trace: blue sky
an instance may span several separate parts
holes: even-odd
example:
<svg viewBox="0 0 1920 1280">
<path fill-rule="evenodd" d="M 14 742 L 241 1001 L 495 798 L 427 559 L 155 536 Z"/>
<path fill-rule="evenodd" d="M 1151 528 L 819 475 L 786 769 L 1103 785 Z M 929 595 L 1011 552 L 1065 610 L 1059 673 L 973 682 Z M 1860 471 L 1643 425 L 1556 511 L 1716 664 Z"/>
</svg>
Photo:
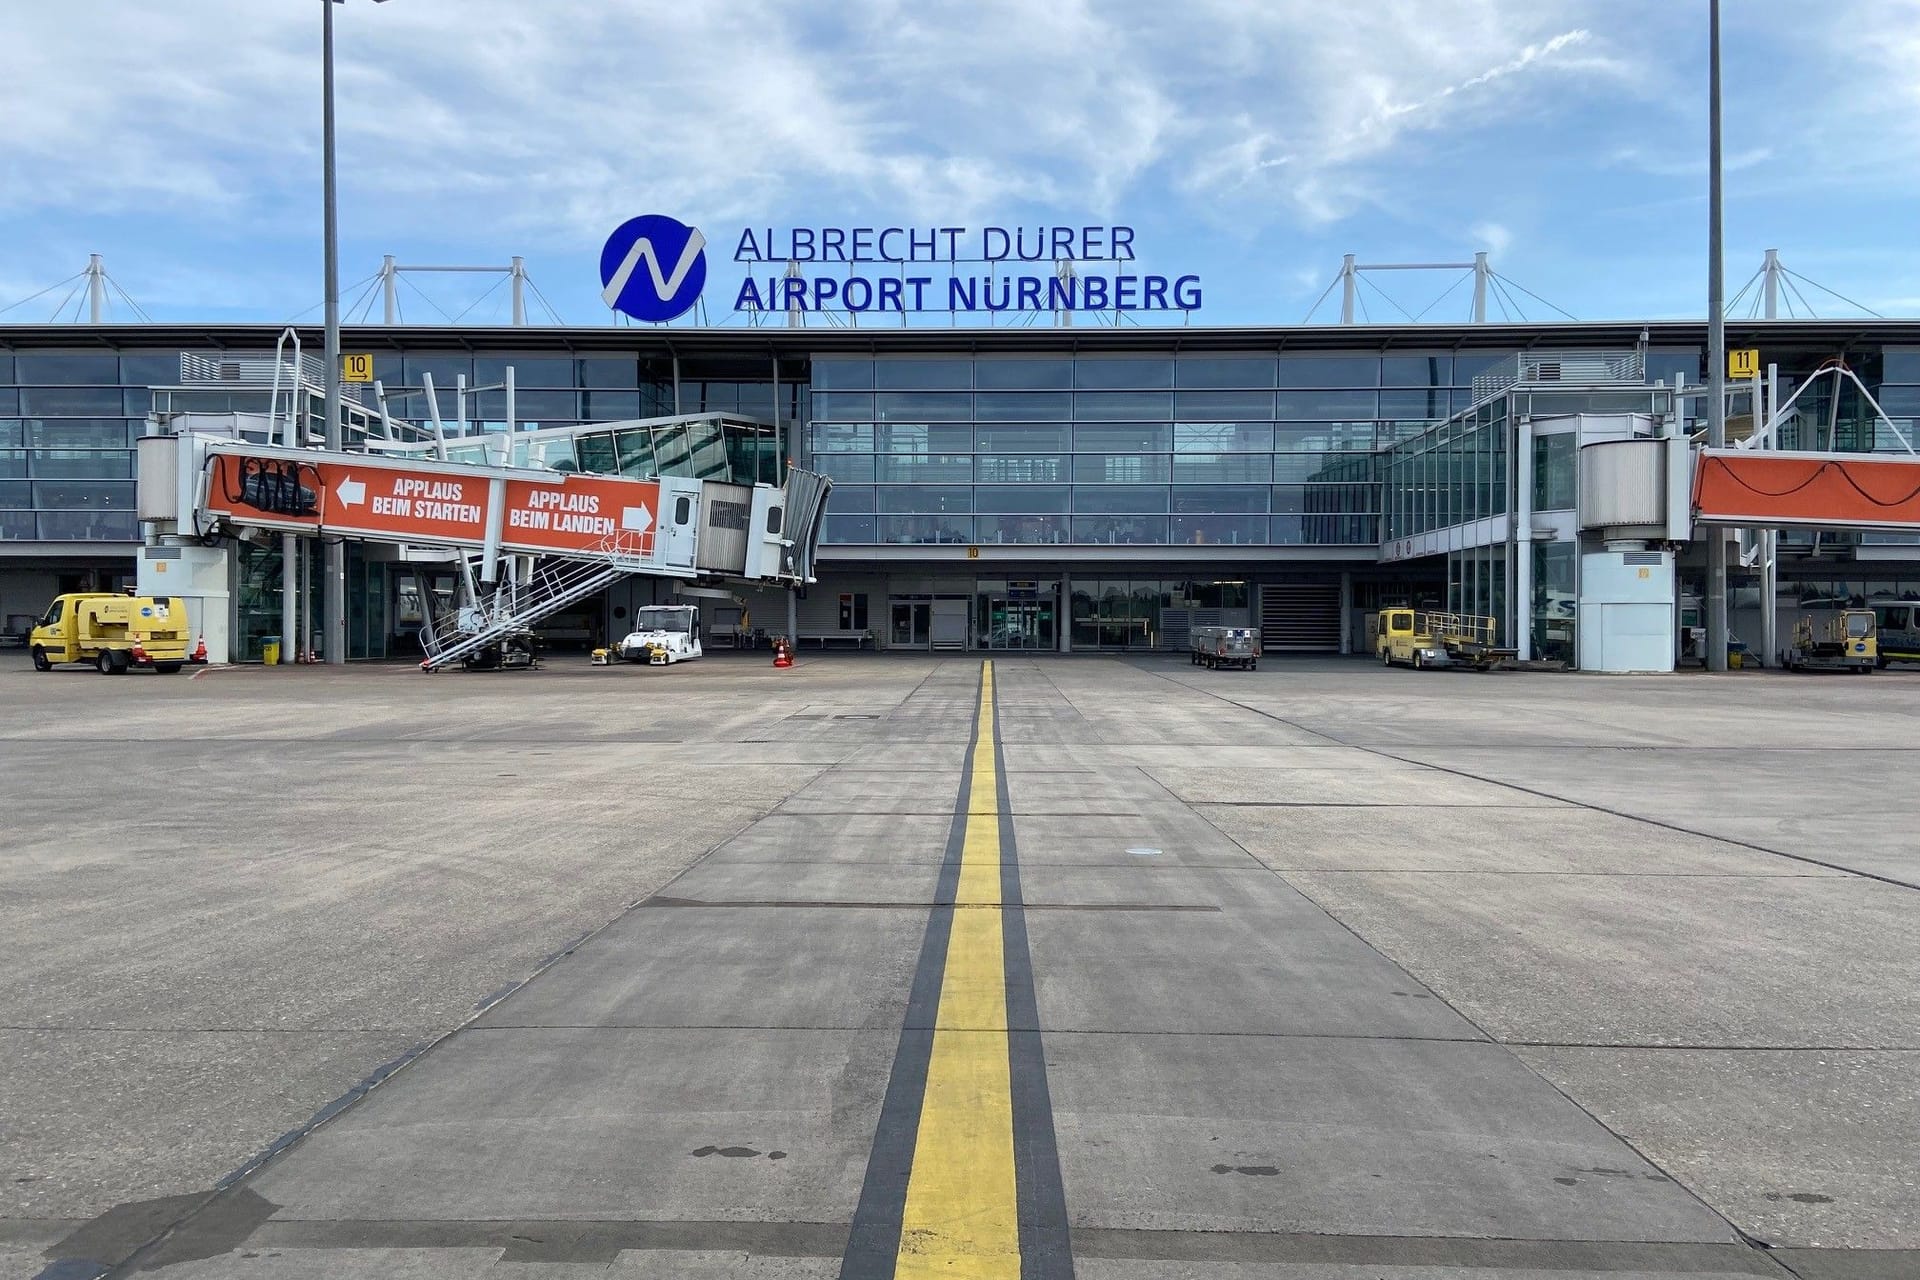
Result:
<svg viewBox="0 0 1920 1280">
<path fill-rule="evenodd" d="M 708 311 L 723 319 L 740 275 L 728 259 L 741 226 L 1129 224 L 1144 271 L 1202 276 L 1200 323 L 1298 323 L 1351 251 L 1364 261 L 1465 260 L 1485 248 L 1500 274 L 1583 319 L 1704 315 L 1706 0 L 1036 0 L 639 3 L 633 0 L 352 0 L 337 8 L 343 287 L 369 276 L 388 252 L 407 262 L 503 263 L 515 253 L 567 323 L 607 323 L 596 267 L 606 233 L 635 213 L 664 212 L 701 226 L 714 246 Z M 1 5 L 0 308 L 73 273 L 98 251 L 116 280 L 156 319 L 277 321 L 319 317 L 319 0 L 89 0 Z M 1774 246 L 1792 269 L 1884 314 L 1920 315 L 1920 0 L 1726 0 L 1727 277 L 1731 294 Z M 429 276 L 401 293 L 409 321 L 462 313 L 491 281 Z M 1417 313 L 1453 276 L 1379 276 L 1391 298 Z M 0 323 L 46 320 L 63 290 L 0 314 Z M 504 322 L 504 288 L 463 317 Z M 1400 318 L 1370 286 L 1362 294 L 1373 320 Z M 1808 290 L 1820 315 L 1853 314 L 1844 302 Z M 1464 288 L 1427 317 L 1464 319 Z M 1553 314 L 1521 296 L 1532 319 Z"/>
</svg>

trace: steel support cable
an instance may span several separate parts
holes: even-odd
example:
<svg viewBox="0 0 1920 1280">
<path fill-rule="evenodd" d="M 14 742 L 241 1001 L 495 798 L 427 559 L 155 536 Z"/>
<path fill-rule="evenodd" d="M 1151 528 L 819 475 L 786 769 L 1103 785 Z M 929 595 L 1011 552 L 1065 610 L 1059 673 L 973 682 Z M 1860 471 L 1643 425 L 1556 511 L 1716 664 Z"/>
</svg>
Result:
<svg viewBox="0 0 1920 1280">
<path fill-rule="evenodd" d="M 452 317 L 452 322 L 457 323 L 462 318 L 489 298 L 505 284 L 509 277 L 503 274 L 496 279 L 493 285 L 471 302 L 459 313 Z"/>
<path fill-rule="evenodd" d="M 1571 320 L 1577 321 L 1577 317 L 1507 277 L 1494 274 L 1490 274 L 1490 278 L 1498 282 L 1502 287 L 1515 289 Z"/>
<path fill-rule="evenodd" d="M 1363 276 L 1359 276 L 1361 283 L 1372 289 L 1410 321 L 1412 317 L 1410 313 L 1380 286 Z"/>
<path fill-rule="evenodd" d="M 65 285 L 84 277 L 87 273 L 82 271 L 46 287 L 33 294 L 5 307 L 0 307 L 0 315 L 33 301 Z"/>
<path fill-rule="evenodd" d="M 1882 314 L 1820 283 L 1790 270 L 1782 266 L 1781 271 L 1787 276 L 1818 289 L 1853 306 L 1875 318 L 1885 319 Z"/>
<path fill-rule="evenodd" d="M 1412 317 L 1413 321 L 1417 322 L 1454 292 L 1472 276 L 1472 272 L 1468 271 L 1458 275 L 1450 285 L 1431 301 L 1418 313 Z"/>
<path fill-rule="evenodd" d="M 1799 289 L 1791 277 L 1784 280 L 1786 286 L 1801 302 L 1809 317 L 1817 316 L 1817 312 L 1803 291 Z"/>
<path fill-rule="evenodd" d="M 404 276 L 400 276 L 401 283 L 410 288 L 452 324 L 453 318 L 438 303 Z"/>
<path fill-rule="evenodd" d="M 565 322 L 530 276 L 523 275 L 523 279 L 546 310 L 548 314 L 556 325 L 564 325 Z"/>
<path fill-rule="evenodd" d="M 152 323 L 152 318 L 144 309 L 126 290 L 110 277 L 106 277 L 106 284 L 124 300 L 134 313 L 147 323 Z"/>
<path fill-rule="evenodd" d="M 61 300 L 50 317 L 53 321 L 57 321 L 68 305 L 84 285 L 78 283 Z M 78 310 L 76 309 L 76 321 L 78 317 Z M 83 277 L 86 273 L 81 273 Z"/>
<path fill-rule="evenodd" d="M 1512 312 L 1519 320 L 1524 321 L 1528 320 L 1522 304 L 1513 295 L 1506 282 L 1497 277 L 1490 277 L 1495 289 L 1511 307 Z"/>
</svg>

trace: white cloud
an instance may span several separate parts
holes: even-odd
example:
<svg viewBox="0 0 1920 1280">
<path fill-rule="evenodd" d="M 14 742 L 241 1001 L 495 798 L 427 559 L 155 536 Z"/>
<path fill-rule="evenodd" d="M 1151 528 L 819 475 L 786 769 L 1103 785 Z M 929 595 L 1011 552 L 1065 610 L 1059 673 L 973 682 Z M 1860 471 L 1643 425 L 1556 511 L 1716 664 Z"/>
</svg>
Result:
<svg viewBox="0 0 1920 1280">
<path fill-rule="evenodd" d="M 1487 252 L 1495 263 L 1504 256 L 1513 243 L 1513 232 L 1502 224 L 1490 221 L 1475 223 L 1468 231 L 1473 241 Z"/>
</svg>

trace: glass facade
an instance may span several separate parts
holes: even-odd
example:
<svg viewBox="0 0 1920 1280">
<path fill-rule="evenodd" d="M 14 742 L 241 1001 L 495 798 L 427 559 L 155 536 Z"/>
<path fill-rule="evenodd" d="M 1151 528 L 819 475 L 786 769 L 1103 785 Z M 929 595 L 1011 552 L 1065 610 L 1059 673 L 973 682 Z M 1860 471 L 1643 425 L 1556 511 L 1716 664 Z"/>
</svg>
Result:
<svg viewBox="0 0 1920 1280">
<path fill-rule="evenodd" d="M 911 544 L 1254 547 L 1375 544 L 1380 539 L 1380 487 L 1373 463 L 1376 449 L 1447 415 L 1479 363 L 1438 354 L 1143 356 L 813 357 L 807 464 L 837 480 L 824 540 L 842 544 Z"/>
<path fill-rule="evenodd" d="M 144 431 L 149 379 L 178 382 L 178 356 L 23 350 L 0 353 L 0 542 L 128 543 L 140 537 L 134 513 L 133 440 Z"/>
</svg>

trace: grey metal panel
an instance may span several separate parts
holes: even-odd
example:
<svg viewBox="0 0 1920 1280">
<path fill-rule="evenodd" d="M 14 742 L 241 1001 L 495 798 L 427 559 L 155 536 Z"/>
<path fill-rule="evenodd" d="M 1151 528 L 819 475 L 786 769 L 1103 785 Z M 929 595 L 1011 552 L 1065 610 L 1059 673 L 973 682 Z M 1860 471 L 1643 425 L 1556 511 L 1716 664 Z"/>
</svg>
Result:
<svg viewBox="0 0 1920 1280">
<path fill-rule="evenodd" d="M 1667 518 L 1666 439 L 1639 439 L 1604 441 L 1581 448 L 1579 455 L 1580 521 L 1584 529 L 1665 525 Z"/>
<path fill-rule="evenodd" d="M 700 531 L 697 542 L 696 566 L 703 571 L 733 575 L 743 574 L 746 566 L 747 546 L 752 512 L 752 491 L 749 485 L 725 483 L 708 480 L 701 485 Z"/>
<path fill-rule="evenodd" d="M 178 521 L 180 517 L 180 500 L 178 480 L 180 437 L 149 435 L 137 438 L 136 515 L 140 521 Z"/>
</svg>

